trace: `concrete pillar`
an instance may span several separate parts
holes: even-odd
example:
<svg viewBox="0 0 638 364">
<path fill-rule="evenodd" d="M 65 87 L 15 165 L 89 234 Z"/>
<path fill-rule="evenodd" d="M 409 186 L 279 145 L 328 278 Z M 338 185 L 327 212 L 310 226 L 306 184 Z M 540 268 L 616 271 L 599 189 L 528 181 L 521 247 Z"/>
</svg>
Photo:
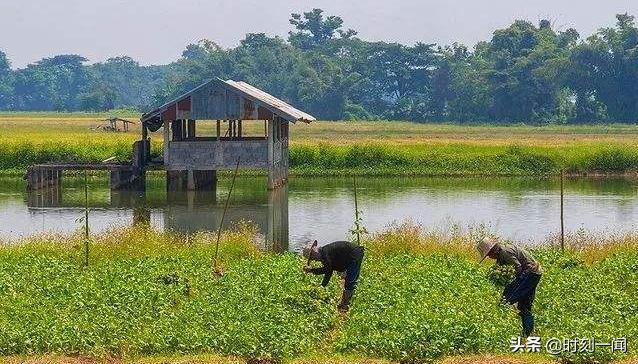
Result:
<svg viewBox="0 0 638 364">
<path fill-rule="evenodd" d="M 216 175 L 216 171 L 212 170 L 169 170 L 167 173 L 167 191 L 216 191 L 217 180 Z"/>
<path fill-rule="evenodd" d="M 281 162 L 282 166 L 281 174 L 282 182 L 283 184 L 287 184 L 288 180 L 289 164 L 289 122 L 283 122 L 282 129 L 283 129 L 282 144 Z"/>
<path fill-rule="evenodd" d="M 216 191 L 217 183 L 216 170 L 194 170 L 193 173 L 194 184 L 196 189 L 202 191 Z"/>
<path fill-rule="evenodd" d="M 286 126 L 284 126 L 284 121 L 278 117 L 274 117 L 273 121 L 269 121 L 268 128 L 268 188 L 269 190 L 281 187 L 286 183 L 287 179 L 288 147 L 287 137 L 284 136 Z"/>
<path fill-rule="evenodd" d="M 144 167 L 150 158 L 150 139 L 142 139 L 144 140 L 135 141 L 133 145 L 133 152 L 132 165 L 137 168 L 144 168 Z"/>
<path fill-rule="evenodd" d="M 275 141 L 273 133 L 274 131 L 274 116 L 272 120 L 268 120 L 267 125 L 267 133 L 268 155 L 268 179 L 267 186 L 268 190 L 274 189 L 276 185 L 276 174 L 274 168 L 274 150 L 275 146 L 274 145 Z"/>
<path fill-rule="evenodd" d="M 132 168 L 130 169 L 120 169 L 112 170 L 110 176 L 110 186 L 111 190 L 118 190 L 141 191 L 145 191 L 145 169 Z"/>
<path fill-rule="evenodd" d="M 196 187 L 194 175 L 194 171 L 192 170 L 188 170 L 187 173 L 187 190 L 192 191 L 196 190 Z"/>
<path fill-rule="evenodd" d="M 166 179 L 167 191 L 182 191 L 186 190 L 187 180 L 187 171 L 177 170 L 166 170 Z"/>
<path fill-rule="evenodd" d="M 267 239 L 267 245 L 272 251 L 279 252 L 287 251 L 289 246 L 289 228 L 288 205 L 288 187 L 284 185 L 279 188 L 268 191 L 268 216 Z"/>
</svg>

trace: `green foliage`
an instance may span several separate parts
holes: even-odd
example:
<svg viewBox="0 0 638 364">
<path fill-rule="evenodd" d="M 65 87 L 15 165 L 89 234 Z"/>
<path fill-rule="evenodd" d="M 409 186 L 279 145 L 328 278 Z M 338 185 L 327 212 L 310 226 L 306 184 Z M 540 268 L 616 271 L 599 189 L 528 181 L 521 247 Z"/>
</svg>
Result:
<svg viewBox="0 0 638 364">
<path fill-rule="evenodd" d="M 432 175 L 493 174 L 508 175 L 542 175 L 559 171 L 555 157 L 544 151 L 526 147 L 512 146 L 495 149 L 491 147 L 477 148 L 472 146 L 452 145 L 436 147 L 412 146 L 394 147 L 375 144 L 368 145 L 338 146 L 329 145 L 309 146 L 293 146 L 290 151 L 290 164 L 294 171 L 311 174 L 315 171 L 339 171 L 362 174 L 379 174 L 402 175 L 409 174 Z"/>
<path fill-rule="evenodd" d="M 60 352 L 71 354 L 129 354 L 144 355 L 210 352 L 253 358 L 282 358 L 300 354 L 312 347 L 336 316 L 333 295 L 311 284 L 308 277 L 301 273 L 301 262 L 293 255 L 245 259 L 227 265 L 224 277 L 217 279 L 211 274 L 211 249 L 184 249 L 173 256 L 166 254 L 133 257 L 125 255 L 106 259 L 94 258 L 89 267 L 83 269 L 64 251 L 47 252 L 27 249 L 20 252 L 2 252 L 3 261 L 0 265 L 0 292 L 5 299 L 0 303 L 0 355 Z"/>
<path fill-rule="evenodd" d="M 12 95 L 14 91 L 13 88 L 13 76 L 9 60 L 4 52 L 0 49 L 0 110 L 9 109 L 12 105 L 13 99 Z"/>
<path fill-rule="evenodd" d="M 323 10 L 315 8 L 308 12 L 304 12 L 303 15 L 295 13 L 291 14 L 290 24 L 294 26 L 296 31 L 289 32 L 289 42 L 300 49 L 311 49 L 323 45 L 332 40 L 338 35 L 345 39 L 355 36 L 356 32 L 350 29 L 346 31 L 341 30 L 343 20 L 337 16 L 328 16 L 324 18 L 323 14 Z"/>
<path fill-rule="evenodd" d="M 0 145 L 0 169 L 14 169 L 16 168 L 25 169 L 29 166 L 35 164 L 51 162 L 67 162 L 71 163 L 76 162 L 98 162 L 114 156 L 119 161 L 128 161 L 131 157 L 131 143 L 123 142 L 105 144 L 101 145 L 96 143 L 88 144 L 74 144 L 52 143 L 37 144 L 25 143 L 17 145 Z"/>
<path fill-rule="evenodd" d="M 320 8 L 305 12 L 291 14 L 290 23 L 293 27 L 287 39 L 249 32 L 237 47 L 225 49 L 209 40 L 187 45 L 180 59 L 168 65 L 143 67 L 129 57 L 118 57 L 91 65 L 83 64 L 86 59 L 76 55 L 62 55 L 44 59 L 21 70 L 11 70 L 5 55 L 0 52 L 0 110 L 105 110 L 113 108 L 132 107 L 145 110 L 177 96 L 212 78 L 233 78 L 249 82 L 324 120 L 379 119 L 422 121 L 441 121 L 545 124 L 549 123 L 636 122 L 638 118 L 638 74 L 636 70 L 638 33 L 633 16 L 619 13 L 615 27 L 603 28 L 588 38 L 582 38 L 574 29 L 554 30 L 550 21 L 542 20 L 537 24 L 518 19 L 508 27 L 495 30 L 491 39 L 479 42 L 472 50 L 461 44 L 439 45 L 421 42 L 411 45 L 380 41 L 372 42 L 356 38 L 356 31 L 343 28 L 344 20 L 338 16 L 326 15 Z"/>
<path fill-rule="evenodd" d="M 71 237 L 70 242 L 35 239 L 26 245 L 2 246 L 0 252 L 0 355 L 57 353 L 71 355 L 175 355 L 211 353 L 255 359 L 278 360 L 302 357 L 320 350 L 322 355 L 370 356 L 412 362 L 426 362 L 448 355 L 509 352 L 510 338 L 519 334 L 519 319 L 514 309 L 499 304 L 501 287 L 495 285 L 493 278 L 505 280 L 504 272 L 477 264 L 475 254 L 437 248 L 426 252 L 419 249 L 419 237 L 411 233 L 404 250 L 377 250 L 375 244 L 384 244 L 391 234 L 366 244 L 368 248 L 359 284 L 347 318 L 339 319 L 336 307 L 339 288 L 335 281 L 326 289 L 319 286 L 319 278 L 301 273 L 303 261 L 293 254 L 267 255 L 256 253 L 244 232 L 224 237 L 221 252 L 224 275 L 220 278 L 214 277 L 211 270 L 213 248 L 211 236 L 191 236 L 186 245 L 183 237 L 132 229 L 119 234 L 102 236 L 93 244 L 91 266 L 81 269 L 81 238 Z M 576 253 L 563 254 L 549 247 L 534 250 L 544 269 L 535 306 L 538 334 L 542 337 L 594 337 L 601 342 L 624 336 L 630 343 L 638 339 L 638 327 L 633 319 L 638 312 L 634 297 L 638 286 L 637 252 L 629 248 L 585 265 Z M 606 362 L 623 357 L 600 348 L 595 354 L 566 355 L 560 358 L 570 362 Z M 628 355 L 636 355 L 630 344 Z"/>
<path fill-rule="evenodd" d="M 365 139 L 359 142 L 346 144 L 336 139 L 317 143 L 303 135 L 297 136 L 290 148 L 290 165 L 294 174 L 303 175 L 357 174 L 362 175 L 544 175 L 560 173 L 561 169 L 576 173 L 630 173 L 638 170 L 638 149 L 625 138 L 635 131 L 630 127 L 612 127 L 607 125 L 586 127 L 580 126 L 561 130 L 525 127 L 500 128 L 499 133 L 517 131 L 510 137 L 526 139 L 525 144 L 507 144 L 508 135 L 492 140 L 490 134 L 495 130 L 488 127 L 473 127 L 480 142 L 468 142 L 456 136 L 467 132 L 464 126 L 450 125 L 443 126 L 443 138 L 455 137 L 442 142 L 413 141 L 404 142 L 405 135 L 412 137 L 411 132 L 395 136 L 396 130 L 426 127 L 413 133 L 429 133 L 440 126 L 402 123 L 357 123 L 352 129 L 348 123 L 335 124 L 334 130 L 331 123 L 320 123 L 307 128 L 320 128 L 332 136 L 339 135 L 346 129 L 364 136 L 371 135 L 384 141 Z M 8 127 L 5 140 L 0 145 L 0 170 L 25 170 L 29 165 L 50 162 L 98 162 L 114 156 L 119 161 L 130 161 L 132 144 L 136 137 L 133 133 L 106 133 L 89 131 L 90 124 L 85 121 L 79 126 L 75 126 L 83 117 L 87 120 L 105 118 L 110 114 L 76 114 L 77 120 L 65 114 L 34 114 L 6 114 Z M 617 136 L 625 141 L 611 144 L 604 141 L 590 142 L 589 134 Z M 578 138 L 566 146 L 560 139 L 567 133 L 579 134 Z M 114 110 L 109 113 L 133 119 L 136 115 L 127 110 Z M 154 141 L 152 156 L 162 156 L 162 144 Z"/>
<path fill-rule="evenodd" d="M 15 72 L 14 97 L 14 109 L 21 110 L 53 110 L 57 111 L 78 109 L 78 95 L 83 92 L 90 81 L 90 74 L 88 70 L 83 64 L 87 59 L 78 55 L 60 55 L 49 58 L 45 58 L 37 62 Z"/>
<path fill-rule="evenodd" d="M 505 270 L 481 266 L 461 256 L 451 256 L 436 252 L 429 256 L 398 255 L 382 258 L 368 258 L 363 269 L 364 273 L 348 320 L 335 345 L 340 353 L 387 358 L 408 362 L 429 361 L 443 356 L 509 352 L 509 338 L 520 335 L 520 321 L 514 309 L 499 304 L 502 287 L 512 276 Z M 616 337 L 637 337 L 638 325 L 629 319 L 638 309 L 633 297 L 636 289 L 635 252 L 617 254 L 591 266 L 575 265 L 571 258 L 562 258 L 561 253 L 548 248 L 535 251 L 545 271 L 538 290 L 535 308 L 537 323 L 537 334 L 546 340 L 552 337 L 563 338 L 595 337 L 600 342 L 607 342 Z M 560 359 L 575 363 L 606 362 L 623 356 L 617 352 L 612 356 L 611 350 L 598 350 L 593 354 L 563 354 Z M 626 279 L 634 283 L 621 283 Z"/>
<path fill-rule="evenodd" d="M 504 287 L 514 279 L 515 275 L 515 271 L 513 267 L 508 265 L 500 265 L 494 264 L 489 268 L 488 273 L 488 277 L 491 282 L 502 289 Z"/>
<path fill-rule="evenodd" d="M 569 63 L 569 70 L 566 74 L 566 83 L 576 94 L 577 121 L 584 122 L 590 122 L 596 120 L 614 120 L 622 122 L 635 122 L 638 117 L 638 96 L 635 91 L 638 80 L 638 72 L 635 65 L 638 60 L 636 49 L 638 42 L 638 29 L 635 24 L 634 17 L 625 13 L 616 15 L 617 23 L 615 28 L 604 28 L 584 42 L 576 46 L 571 53 Z"/>
</svg>

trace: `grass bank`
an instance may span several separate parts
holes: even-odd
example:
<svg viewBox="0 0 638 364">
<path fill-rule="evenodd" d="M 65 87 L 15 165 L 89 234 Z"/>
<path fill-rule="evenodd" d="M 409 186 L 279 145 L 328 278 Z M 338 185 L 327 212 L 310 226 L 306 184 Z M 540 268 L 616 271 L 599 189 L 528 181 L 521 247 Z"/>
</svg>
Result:
<svg viewBox="0 0 638 364">
<path fill-rule="evenodd" d="M 514 125 L 508 126 L 471 126 L 448 124 L 421 124 L 402 122 L 318 122 L 308 125 L 302 124 L 291 126 L 290 172 L 297 175 L 461 175 L 542 175 L 558 173 L 562 168 L 573 174 L 599 173 L 612 174 L 624 174 L 638 172 L 638 125 L 624 125 L 546 126 L 540 127 Z M 29 165 L 54 161 L 71 162 L 99 162 L 112 156 L 121 161 L 130 159 L 131 145 L 139 136 L 139 130 L 117 133 L 93 130 L 108 115 L 77 113 L 66 114 L 28 113 L 6 113 L 0 116 L 0 171 L 22 174 Z M 159 157 L 162 152 L 161 133 L 151 133 L 153 154 Z M 122 115 L 132 120 L 136 120 L 136 115 Z M 197 130 L 207 132 L 206 125 Z"/>
<path fill-rule="evenodd" d="M 139 228 L 99 235 L 91 244 L 90 267 L 82 268 L 82 244 L 80 236 L 43 236 L 0 247 L 0 356 L 68 355 L 107 358 L 164 357 L 191 355 L 207 355 L 255 360 L 305 362 L 343 361 L 349 358 L 420 362 L 455 356 L 506 355 L 524 359 L 526 355 L 509 354 L 510 338 L 519 334 L 519 320 L 513 308 L 498 305 L 504 272 L 494 270 L 487 264 L 479 264 L 466 236 L 443 237 L 422 232 L 418 227 L 406 224 L 366 239 L 367 253 L 359 286 L 350 314 L 341 317 L 336 309 L 340 286 L 335 278 L 327 290 L 319 287 L 320 278 L 300 273 L 303 261 L 293 254 L 273 255 L 257 251 L 251 243 L 251 228 L 245 227 L 224 236 L 220 252 L 224 277 L 213 277 L 211 266 L 213 236 L 204 234 L 180 236 Z M 593 337 L 604 343 L 615 337 L 627 337 L 629 351 L 627 355 L 602 349 L 590 354 L 541 355 L 540 359 L 593 363 L 637 357 L 633 344 L 638 338 L 638 305 L 634 297 L 638 289 L 638 239 L 626 236 L 604 247 L 593 244 L 562 254 L 548 247 L 535 250 L 545 270 L 536 303 L 538 334 L 544 338 L 572 338 Z"/>
<path fill-rule="evenodd" d="M 359 145 L 304 144 L 292 145 L 290 149 L 290 160 L 291 174 L 301 176 L 357 175 L 370 176 L 534 176 L 557 174 L 562 170 L 572 174 L 630 174 L 638 172 L 638 145 L 583 145 L 561 150 L 545 147 L 522 146 L 514 144 L 506 146 L 443 145 L 394 145 L 372 143 Z M 7 174 L 22 174 L 29 165 L 52 162 L 75 162 L 98 163 L 113 156 L 119 161 L 126 161 L 130 159 L 132 140 L 115 140 L 88 142 L 57 142 L 37 143 L 25 142 L 20 144 L 8 143 L 0 145 L 0 169 Z M 161 144 L 153 144 L 154 156 L 161 156 Z"/>
</svg>

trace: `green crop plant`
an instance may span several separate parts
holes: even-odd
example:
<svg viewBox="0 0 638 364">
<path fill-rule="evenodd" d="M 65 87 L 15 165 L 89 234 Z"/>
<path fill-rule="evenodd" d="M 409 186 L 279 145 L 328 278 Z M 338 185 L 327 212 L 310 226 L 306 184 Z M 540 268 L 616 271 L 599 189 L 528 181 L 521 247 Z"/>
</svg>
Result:
<svg viewBox="0 0 638 364">
<path fill-rule="evenodd" d="M 194 236 L 186 245 L 181 236 L 160 234 L 144 229 L 111 234 L 100 238 L 101 243 L 95 245 L 90 266 L 81 270 L 77 263 L 82 237 L 76 237 L 72 243 L 55 245 L 55 241 L 43 240 L 31 242 L 19 248 L 6 248 L 1 251 L 0 282 L 0 354 L 57 353 L 103 355 L 186 353 L 212 352 L 249 358 L 280 359 L 308 351 L 337 316 L 333 308 L 336 295 L 310 284 L 308 276 L 299 273 L 302 265 L 295 255 L 272 256 L 259 253 L 250 244 L 250 231 L 224 234 L 219 251 L 220 263 L 227 267 L 223 278 L 214 278 L 210 273 L 210 264 L 214 250 L 209 242 L 214 240 L 208 235 Z"/>
<path fill-rule="evenodd" d="M 89 268 L 80 267 L 83 235 L 31 237 L 0 248 L 0 355 L 46 355 L 51 354 L 136 357 L 141 356 L 215 355 L 240 357 L 251 360 L 282 361 L 316 357 L 380 358 L 408 362 L 427 362 L 454 355 L 508 354 L 510 338 L 520 333 L 519 320 L 515 308 L 498 304 L 506 278 L 503 271 L 496 273 L 489 262 L 480 263 L 469 236 L 457 235 L 446 237 L 424 232 L 417 226 L 406 223 L 362 240 L 367 252 L 359 284 L 348 315 L 340 318 L 336 308 L 340 286 L 335 278 L 326 289 L 319 286 L 320 277 L 300 273 L 304 261 L 293 253 L 273 254 L 257 251 L 251 240 L 254 229 L 246 224 L 222 235 L 218 256 L 225 274 L 218 278 L 210 275 L 210 264 L 214 251 L 214 234 L 201 233 L 188 236 L 158 232 L 144 226 L 94 235 Z M 549 246 L 533 249 L 544 270 L 535 305 L 538 335 L 545 339 L 593 337 L 602 342 L 622 336 L 629 342 L 627 354 L 601 349 L 591 354 L 562 354 L 556 358 L 543 353 L 544 358 L 580 363 L 605 363 L 612 360 L 637 357 L 631 343 L 638 340 L 638 302 L 638 238 L 624 237 L 616 248 L 589 252 L 586 247 L 562 252 Z"/>
<path fill-rule="evenodd" d="M 494 264 L 489 268 L 488 273 L 488 277 L 492 283 L 499 287 L 504 287 L 515 278 L 515 271 L 513 267 L 508 265 L 500 265 Z"/>
</svg>

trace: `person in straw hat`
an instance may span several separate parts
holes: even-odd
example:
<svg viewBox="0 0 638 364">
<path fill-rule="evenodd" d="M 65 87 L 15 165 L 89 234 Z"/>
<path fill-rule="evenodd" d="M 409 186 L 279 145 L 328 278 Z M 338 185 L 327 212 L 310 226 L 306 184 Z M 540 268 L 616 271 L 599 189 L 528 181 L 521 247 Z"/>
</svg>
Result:
<svg viewBox="0 0 638 364">
<path fill-rule="evenodd" d="M 306 273 L 323 274 L 322 286 L 326 287 L 330 280 L 334 271 L 345 273 L 345 282 L 340 304 L 338 307 L 342 312 L 348 311 L 350 301 L 354 293 L 360 272 L 364 254 L 364 248 L 348 241 L 338 241 L 319 247 L 316 240 L 303 248 L 302 255 L 308 259 L 308 263 L 303 269 Z M 309 265 L 311 261 L 321 261 L 322 267 L 313 268 Z"/>
<path fill-rule="evenodd" d="M 510 304 L 516 303 L 522 323 L 522 336 L 527 337 L 532 334 L 534 327 L 534 317 L 532 313 L 532 305 L 534 300 L 536 289 L 542 274 L 541 268 L 538 262 L 525 250 L 517 246 L 500 242 L 493 238 L 487 237 L 480 240 L 476 246 L 481 255 L 481 262 L 487 257 L 496 260 L 496 264 L 501 265 L 510 265 L 514 267 L 516 272 L 516 278 L 506 286 L 503 293 L 503 300 Z"/>
</svg>

